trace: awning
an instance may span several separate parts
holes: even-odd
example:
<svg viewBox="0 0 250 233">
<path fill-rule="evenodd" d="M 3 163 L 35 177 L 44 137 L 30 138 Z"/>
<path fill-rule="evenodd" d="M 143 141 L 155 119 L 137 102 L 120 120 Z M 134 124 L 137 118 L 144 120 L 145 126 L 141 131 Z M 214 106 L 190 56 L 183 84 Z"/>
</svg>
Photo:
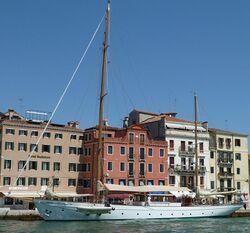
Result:
<svg viewBox="0 0 250 233">
<path fill-rule="evenodd" d="M 192 191 L 185 187 L 181 187 L 167 186 L 154 185 L 136 186 L 127 186 L 112 184 L 107 184 L 105 183 L 104 185 L 107 190 L 109 191 L 128 192 L 146 193 L 153 192 L 164 192 L 177 191 L 181 192 L 184 191 L 188 192 Z"/>
<path fill-rule="evenodd" d="M 200 195 L 203 196 L 209 196 L 218 195 L 216 196 L 221 195 L 230 194 L 234 194 L 238 191 L 236 190 L 232 191 L 228 191 L 220 192 L 201 192 Z"/>
<path fill-rule="evenodd" d="M 40 192 L 24 191 L 11 191 L 9 192 L 1 192 L 3 193 L 5 197 L 16 198 L 21 198 L 19 199 L 26 198 L 37 198 L 43 196 L 38 193 Z"/>
<path fill-rule="evenodd" d="M 170 123 L 166 123 L 166 126 L 169 128 L 180 129 L 195 130 L 195 126 L 193 125 L 182 124 Z M 197 126 L 197 130 L 200 131 L 204 132 L 207 130 L 203 127 L 199 126 Z"/>
<path fill-rule="evenodd" d="M 72 197 L 72 198 L 75 197 L 89 197 L 94 195 L 92 194 L 78 194 L 75 192 L 55 192 L 51 193 L 53 197 L 67 198 Z"/>
</svg>

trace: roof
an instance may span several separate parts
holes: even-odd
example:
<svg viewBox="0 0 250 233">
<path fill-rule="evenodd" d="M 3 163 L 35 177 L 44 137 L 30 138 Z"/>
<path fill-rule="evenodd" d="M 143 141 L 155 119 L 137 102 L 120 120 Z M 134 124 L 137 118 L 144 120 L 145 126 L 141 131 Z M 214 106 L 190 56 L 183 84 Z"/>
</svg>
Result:
<svg viewBox="0 0 250 233">
<path fill-rule="evenodd" d="M 180 123 L 192 123 L 192 124 L 195 122 L 185 120 L 183 119 L 178 118 L 164 114 L 163 114 L 156 116 L 148 119 L 140 123 L 144 124 L 154 122 L 160 121 L 163 117 L 164 118 L 168 121 Z"/>
<path fill-rule="evenodd" d="M 125 186 L 113 184 L 106 184 L 105 182 L 104 186 L 108 191 L 112 191 L 127 192 L 145 193 L 152 192 L 168 192 L 175 191 L 179 192 L 184 191 L 191 191 L 191 190 L 185 187 L 181 187 L 167 186 L 161 185 L 163 186 L 155 185 L 136 186 Z"/>
<path fill-rule="evenodd" d="M 236 132 L 228 131 L 220 129 L 214 128 L 209 128 L 209 130 L 208 128 L 209 132 L 220 134 L 231 135 L 242 136 L 246 137 L 249 135 L 245 134 L 244 134 Z"/>
</svg>

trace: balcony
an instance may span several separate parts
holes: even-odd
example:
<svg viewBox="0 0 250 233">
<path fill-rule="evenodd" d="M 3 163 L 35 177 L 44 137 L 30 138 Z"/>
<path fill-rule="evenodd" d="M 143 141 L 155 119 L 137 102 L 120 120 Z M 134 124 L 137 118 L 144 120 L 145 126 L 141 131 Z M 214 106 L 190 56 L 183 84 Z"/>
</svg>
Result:
<svg viewBox="0 0 250 233">
<path fill-rule="evenodd" d="M 233 161 L 233 159 L 227 159 L 219 158 L 218 160 L 218 164 L 219 166 L 228 167 L 232 167 Z"/>
<path fill-rule="evenodd" d="M 193 166 L 182 165 L 180 166 L 181 165 L 177 165 L 173 167 L 171 167 L 170 166 L 169 171 L 172 172 L 176 173 L 180 175 L 194 175 L 195 173 L 195 168 L 194 164 Z M 198 168 L 198 173 L 203 175 L 206 171 L 206 170 L 205 166 L 201 166 L 199 167 Z"/>
<path fill-rule="evenodd" d="M 229 172 L 231 173 L 227 172 L 221 172 L 219 173 L 218 174 L 219 178 L 222 179 L 232 178 L 234 174 L 234 173 Z"/>
<path fill-rule="evenodd" d="M 179 155 L 182 156 L 194 156 L 195 152 L 195 150 L 194 146 L 186 146 L 184 147 L 180 147 L 179 150 Z"/>
</svg>

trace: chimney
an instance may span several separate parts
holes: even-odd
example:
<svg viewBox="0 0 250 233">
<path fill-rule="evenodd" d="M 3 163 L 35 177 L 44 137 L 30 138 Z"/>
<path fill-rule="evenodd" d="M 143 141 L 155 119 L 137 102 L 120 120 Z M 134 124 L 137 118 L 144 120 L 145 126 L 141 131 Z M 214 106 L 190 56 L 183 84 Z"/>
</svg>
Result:
<svg viewBox="0 0 250 233">
<path fill-rule="evenodd" d="M 207 122 L 202 122 L 202 126 L 206 129 L 207 132 L 208 130 L 208 122 L 206 121 Z"/>
<path fill-rule="evenodd" d="M 128 127 L 129 117 L 124 117 L 123 124 L 123 128 L 127 128 Z"/>
<path fill-rule="evenodd" d="M 80 127 L 80 125 L 78 121 L 71 121 L 66 124 L 70 127 L 79 129 Z"/>
<path fill-rule="evenodd" d="M 12 109 L 8 109 L 9 116 L 9 120 L 11 120 L 12 119 L 14 114 L 14 110 Z"/>
</svg>

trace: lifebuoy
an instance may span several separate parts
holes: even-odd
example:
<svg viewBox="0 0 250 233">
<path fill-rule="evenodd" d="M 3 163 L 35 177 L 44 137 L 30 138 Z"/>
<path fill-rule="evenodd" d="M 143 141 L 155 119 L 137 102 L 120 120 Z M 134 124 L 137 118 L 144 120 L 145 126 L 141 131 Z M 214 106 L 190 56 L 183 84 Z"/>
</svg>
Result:
<svg viewBox="0 0 250 233">
<path fill-rule="evenodd" d="M 201 198 L 201 202 L 204 206 L 206 203 L 206 199 L 204 197 L 202 200 Z"/>
</svg>

